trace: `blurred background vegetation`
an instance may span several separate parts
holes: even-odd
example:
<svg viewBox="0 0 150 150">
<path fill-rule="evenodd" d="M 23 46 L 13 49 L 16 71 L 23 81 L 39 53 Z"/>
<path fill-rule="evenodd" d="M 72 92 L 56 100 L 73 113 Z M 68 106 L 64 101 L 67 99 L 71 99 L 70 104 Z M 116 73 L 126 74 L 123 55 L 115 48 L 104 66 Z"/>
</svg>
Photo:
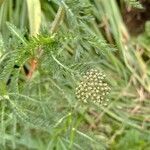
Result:
<svg viewBox="0 0 150 150">
<path fill-rule="evenodd" d="M 103 150 L 107 149 L 116 150 L 149 150 L 150 146 L 150 61 L 150 0 L 142 0 L 138 1 L 134 0 L 0 0 L 0 149 L 34 150 Z M 106 107 L 91 103 L 86 105 L 79 102 L 76 97 L 75 90 L 80 80 L 81 74 L 90 68 L 97 68 L 106 74 L 108 83 L 111 88 L 109 96 L 109 103 Z"/>
</svg>

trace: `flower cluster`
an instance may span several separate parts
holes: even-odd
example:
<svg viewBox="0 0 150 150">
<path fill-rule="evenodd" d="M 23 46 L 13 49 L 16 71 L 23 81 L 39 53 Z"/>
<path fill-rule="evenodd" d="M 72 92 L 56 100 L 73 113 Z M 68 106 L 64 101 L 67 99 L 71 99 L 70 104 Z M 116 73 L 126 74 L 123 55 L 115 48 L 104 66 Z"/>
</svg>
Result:
<svg viewBox="0 0 150 150">
<path fill-rule="evenodd" d="M 107 105 L 108 99 L 106 98 L 109 93 L 110 89 L 110 88 L 106 82 L 105 83 L 105 78 L 106 76 L 102 73 L 96 69 L 92 69 L 88 71 L 87 71 L 83 77 L 82 81 L 80 83 L 76 89 L 76 96 L 78 100 L 83 102 L 86 103 L 90 102 L 91 101 L 97 104 Z"/>
</svg>

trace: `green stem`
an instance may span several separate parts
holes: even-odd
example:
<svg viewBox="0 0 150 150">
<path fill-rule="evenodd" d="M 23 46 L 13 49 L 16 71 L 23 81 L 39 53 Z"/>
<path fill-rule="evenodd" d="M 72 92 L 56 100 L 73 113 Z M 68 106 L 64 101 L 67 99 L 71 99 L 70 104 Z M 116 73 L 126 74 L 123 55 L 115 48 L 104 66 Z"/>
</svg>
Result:
<svg viewBox="0 0 150 150">
<path fill-rule="evenodd" d="M 64 17 L 64 13 L 65 11 L 63 6 L 60 6 L 54 20 L 52 24 L 52 26 L 50 30 L 51 35 L 52 34 L 56 32 L 58 28 L 58 27 L 63 19 Z"/>
</svg>

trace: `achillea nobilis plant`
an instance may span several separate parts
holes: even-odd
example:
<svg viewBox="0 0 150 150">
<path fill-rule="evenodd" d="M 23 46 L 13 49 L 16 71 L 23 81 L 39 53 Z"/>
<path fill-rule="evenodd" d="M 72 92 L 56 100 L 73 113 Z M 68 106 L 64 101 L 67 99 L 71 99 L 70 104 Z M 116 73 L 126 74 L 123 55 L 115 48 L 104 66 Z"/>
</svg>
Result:
<svg viewBox="0 0 150 150">
<path fill-rule="evenodd" d="M 96 69 L 92 69 L 88 71 L 87 71 L 83 77 L 81 81 L 76 89 L 76 96 L 78 100 L 84 103 L 95 102 L 93 103 L 98 104 L 106 106 L 109 100 L 107 98 L 110 91 L 110 87 L 108 85 L 105 80 L 106 76 L 103 73 Z"/>
</svg>

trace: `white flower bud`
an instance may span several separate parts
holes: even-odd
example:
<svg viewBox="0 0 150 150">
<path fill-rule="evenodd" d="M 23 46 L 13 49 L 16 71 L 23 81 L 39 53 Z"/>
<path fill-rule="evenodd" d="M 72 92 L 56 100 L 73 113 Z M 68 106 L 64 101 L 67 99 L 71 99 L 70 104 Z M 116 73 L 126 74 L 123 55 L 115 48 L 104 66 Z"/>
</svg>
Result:
<svg viewBox="0 0 150 150">
<path fill-rule="evenodd" d="M 106 82 L 105 83 L 104 79 L 106 76 L 102 73 L 95 69 L 93 69 L 89 70 L 83 77 L 83 80 L 81 81 L 79 85 L 76 89 L 76 91 L 75 93 L 77 98 L 81 101 L 85 103 L 88 103 L 87 99 L 88 100 L 92 100 L 92 102 L 100 104 L 107 104 L 108 100 L 107 98 L 106 100 L 106 95 L 110 92 L 107 92 L 111 89 L 110 88 Z"/>
</svg>

